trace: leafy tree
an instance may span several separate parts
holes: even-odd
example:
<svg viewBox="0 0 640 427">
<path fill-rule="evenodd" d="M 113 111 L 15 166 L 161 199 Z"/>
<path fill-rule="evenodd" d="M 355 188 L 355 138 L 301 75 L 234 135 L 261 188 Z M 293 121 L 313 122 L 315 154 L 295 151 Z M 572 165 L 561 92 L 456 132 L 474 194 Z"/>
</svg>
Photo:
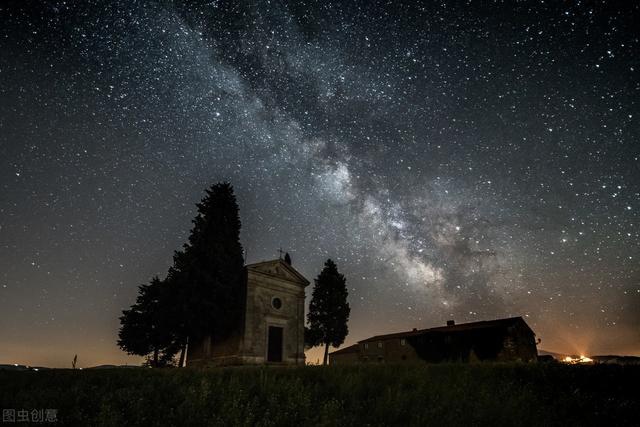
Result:
<svg viewBox="0 0 640 427">
<path fill-rule="evenodd" d="M 181 320 L 174 327 L 176 338 L 183 350 L 187 340 L 194 342 L 208 335 L 223 338 L 238 326 L 242 319 L 245 293 L 245 274 L 243 252 L 239 238 L 241 225 L 238 207 L 232 186 L 228 183 L 218 183 L 206 190 L 206 196 L 197 205 L 198 213 L 193 221 L 194 225 L 188 240 L 181 251 L 174 253 L 174 264 L 169 273 L 169 280 L 174 286 L 174 306 L 180 312 L 175 316 Z"/>
<path fill-rule="evenodd" d="M 119 347 L 129 354 L 146 356 L 149 365 L 156 367 L 168 364 L 177 352 L 172 345 L 174 340 L 170 323 L 170 318 L 168 309 L 167 286 L 166 282 L 161 281 L 158 277 L 154 277 L 149 284 L 140 286 L 136 302 L 129 310 L 125 310 L 120 318 L 121 324 L 118 343 Z"/>
<path fill-rule="evenodd" d="M 305 336 L 307 342 L 312 345 L 325 345 L 323 364 L 327 364 L 329 345 L 336 347 L 342 344 L 348 333 L 348 328 L 347 324 L 350 312 L 350 307 L 347 301 L 348 294 L 345 277 L 339 273 L 336 264 L 329 258 L 325 263 L 324 268 L 315 280 L 314 287 L 307 317 L 310 326 L 309 331 Z"/>
</svg>

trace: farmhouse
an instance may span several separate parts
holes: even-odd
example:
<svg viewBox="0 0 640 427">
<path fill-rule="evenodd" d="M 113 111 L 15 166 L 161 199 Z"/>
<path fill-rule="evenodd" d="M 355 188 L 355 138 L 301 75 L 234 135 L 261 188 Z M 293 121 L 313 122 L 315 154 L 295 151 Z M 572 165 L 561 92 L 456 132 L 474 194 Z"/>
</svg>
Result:
<svg viewBox="0 0 640 427">
<path fill-rule="evenodd" d="M 330 364 L 344 364 L 376 362 L 424 361 L 434 363 L 452 361 L 472 362 L 477 361 L 535 361 L 537 357 L 535 334 L 521 317 L 509 318 L 460 324 L 456 325 L 454 321 L 448 321 L 447 326 L 375 336 L 361 341 L 351 346 L 336 351 L 330 354 Z"/>
<path fill-rule="evenodd" d="M 304 314 L 305 288 L 310 282 L 283 259 L 275 259 L 246 266 L 247 277 L 243 320 L 228 337 L 220 340 L 209 336 L 188 345 L 187 366 L 206 366 L 273 363 L 278 364 L 305 364 L 304 345 Z"/>
</svg>

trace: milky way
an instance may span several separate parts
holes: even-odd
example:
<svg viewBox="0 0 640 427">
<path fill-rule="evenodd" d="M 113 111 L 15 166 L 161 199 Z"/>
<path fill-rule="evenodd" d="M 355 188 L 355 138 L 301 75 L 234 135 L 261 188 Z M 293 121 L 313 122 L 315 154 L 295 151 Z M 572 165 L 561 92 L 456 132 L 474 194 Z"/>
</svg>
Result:
<svg viewBox="0 0 640 427">
<path fill-rule="evenodd" d="M 348 279 L 352 311 L 348 343 L 379 333 L 442 325 L 448 318 L 461 322 L 522 315 L 542 340 L 539 348 L 571 352 L 620 352 L 640 355 L 639 115 L 640 7 L 528 2 L 487 4 L 476 2 L 343 2 L 218 2 L 19 2 L 0 5 L 0 338 L 3 349 L 0 361 L 66 365 L 76 352 L 86 365 L 129 360 L 115 346 L 119 312 L 133 302 L 139 284 L 166 273 L 173 252 L 186 240 L 197 203 L 208 185 L 225 179 L 235 186 L 243 220 L 242 239 L 248 263 L 277 257 L 280 246 L 291 253 L 295 266 L 310 279 L 318 274 L 325 259 L 331 256 Z"/>
</svg>

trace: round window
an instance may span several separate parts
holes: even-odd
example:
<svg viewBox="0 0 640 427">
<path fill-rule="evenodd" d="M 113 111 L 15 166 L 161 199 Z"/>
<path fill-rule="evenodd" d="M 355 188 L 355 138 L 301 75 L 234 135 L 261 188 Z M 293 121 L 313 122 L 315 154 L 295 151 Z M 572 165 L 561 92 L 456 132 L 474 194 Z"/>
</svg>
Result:
<svg viewBox="0 0 640 427">
<path fill-rule="evenodd" d="M 282 306 L 282 302 L 280 298 L 276 297 L 275 296 L 272 300 L 272 306 L 276 309 L 280 309 Z"/>
</svg>

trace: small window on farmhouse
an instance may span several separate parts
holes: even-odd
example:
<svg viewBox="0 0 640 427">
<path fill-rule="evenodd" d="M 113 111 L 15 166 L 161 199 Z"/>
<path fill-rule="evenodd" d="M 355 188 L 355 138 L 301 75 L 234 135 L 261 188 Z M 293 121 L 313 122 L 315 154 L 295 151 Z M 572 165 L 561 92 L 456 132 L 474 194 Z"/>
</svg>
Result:
<svg viewBox="0 0 640 427">
<path fill-rule="evenodd" d="M 272 305 L 274 308 L 279 310 L 282 306 L 282 302 L 280 298 L 276 297 L 275 296 L 272 300 Z"/>
<path fill-rule="evenodd" d="M 377 348 L 381 348 L 383 347 L 383 343 L 380 341 L 379 341 L 377 346 L 379 347 Z"/>
<path fill-rule="evenodd" d="M 401 339 L 400 341 L 400 345 L 403 346 L 405 346 L 406 342 L 406 341 L 405 339 Z"/>
<path fill-rule="evenodd" d="M 364 348 L 367 349 L 368 349 L 368 343 L 364 343 Z"/>
</svg>

